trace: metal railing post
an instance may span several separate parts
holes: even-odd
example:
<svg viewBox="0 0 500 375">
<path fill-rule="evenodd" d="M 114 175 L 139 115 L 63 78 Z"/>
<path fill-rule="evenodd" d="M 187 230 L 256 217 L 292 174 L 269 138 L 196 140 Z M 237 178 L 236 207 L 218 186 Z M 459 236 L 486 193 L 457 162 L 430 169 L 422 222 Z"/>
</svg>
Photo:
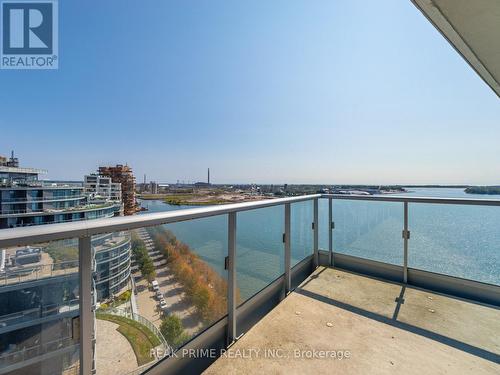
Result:
<svg viewBox="0 0 500 375">
<path fill-rule="evenodd" d="M 230 212 L 228 215 L 228 278 L 228 296 L 227 300 L 228 306 L 228 317 L 227 340 L 227 346 L 231 345 L 236 339 L 237 334 L 236 327 L 236 321 L 237 317 L 236 310 L 236 291 L 237 289 L 236 282 L 237 284 L 236 275 L 236 212 Z"/>
<path fill-rule="evenodd" d="M 333 250 L 333 231 L 334 227 L 333 216 L 332 202 L 332 198 L 328 198 L 328 205 L 329 211 L 328 215 L 329 219 L 329 238 L 328 242 L 329 250 L 329 263 L 330 267 L 334 267 Z"/>
<path fill-rule="evenodd" d="M 93 329 L 94 325 L 92 307 L 92 268 L 91 237 L 79 237 L 79 270 L 80 310 L 80 336 L 80 375 L 87 375 L 93 373 L 93 344 L 94 334 Z"/>
<path fill-rule="evenodd" d="M 317 268 L 319 265 L 319 248 L 318 241 L 319 243 L 318 228 L 318 200 L 316 197 L 313 201 L 314 206 L 313 219 L 313 241 L 314 245 L 313 246 L 314 254 L 313 259 L 314 257 L 314 268 Z"/>
<path fill-rule="evenodd" d="M 404 249 L 404 254 L 403 275 L 403 281 L 406 285 L 407 282 L 408 276 L 408 241 L 410 236 L 410 232 L 408 230 L 408 202 L 404 201 L 404 227 L 403 231 Z"/>
<path fill-rule="evenodd" d="M 291 206 L 288 202 L 285 206 L 285 222 L 284 245 L 285 254 L 284 259 L 284 271 L 285 277 L 284 284 L 285 296 L 288 295 L 291 290 L 291 229 Z"/>
</svg>

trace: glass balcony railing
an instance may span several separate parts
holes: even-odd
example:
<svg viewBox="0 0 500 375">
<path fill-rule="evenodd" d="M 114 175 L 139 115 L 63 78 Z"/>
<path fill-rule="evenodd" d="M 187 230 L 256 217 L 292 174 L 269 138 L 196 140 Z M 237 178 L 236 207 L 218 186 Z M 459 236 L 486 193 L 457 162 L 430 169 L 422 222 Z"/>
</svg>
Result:
<svg viewBox="0 0 500 375">
<path fill-rule="evenodd" d="M 333 247 L 337 253 L 350 255 L 401 266 L 403 265 L 403 239 L 401 234 L 403 219 L 403 203 L 397 202 L 381 202 L 359 201 L 340 200 L 333 202 L 333 218 L 335 225 L 333 240 Z"/>
<path fill-rule="evenodd" d="M 80 270 L 78 240 L 73 237 L 59 240 L 34 241 L 29 247 L 11 246 L 1 246 L 0 257 L 0 373 L 37 373 L 36 368 L 46 367 L 49 373 L 64 373 L 70 366 L 78 363 L 79 351 L 79 335 L 80 297 L 79 278 Z"/>
<path fill-rule="evenodd" d="M 66 261 L 44 264 L 38 264 L 34 263 L 15 266 L 7 267 L 2 271 L 0 271 L 0 286 L 3 285 L 13 284 L 22 282 L 31 281 L 58 276 L 74 274 L 78 275 L 78 262 L 76 259 L 71 261 Z"/>
<path fill-rule="evenodd" d="M 0 204 L 26 203 L 33 203 L 49 201 L 53 201 L 76 200 L 82 200 L 87 198 L 87 196 L 81 193 L 69 195 L 53 196 L 48 196 L 38 197 L 34 196 L 18 197 L 12 197 L 2 198 Z"/>
<path fill-rule="evenodd" d="M 0 373 L 8 374 L 23 363 L 46 362 L 45 355 L 50 351 L 58 360 L 49 359 L 57 374 L 76 367 L 86 374 L 103 367 L 102 357 L 120 373 L 141 373 L 153 368 L 162 373 L 169 373 L 198 359 L 190 359 L 181 366 L 173 354 L 181 348 L 226 348 L 289 293 L 318 266 L 330 266 L 389 279 L 405 285 L 412 285 L 492 304 L 500 304 L 500 232 L 500 201 L 488 200 L 315 194 L 307 196 L 198 208 L 107 219 L 94 224 L 76 223 L 70 227 L 57 225 L 0 230 L 0 249 L 6 249 L 9 259 L 15 256 L 16 246 L 38 245 L 52 260 L 50 264 L 14 266 L 12 262 L 0 271 Z M 126 341 L 135 355 L 125 358 L 113 351 L 113 344 L 124 338 L 136 337 Z M 79 276 L 56 282 L 56 276 L 69 275 Z M 57 340 L 70 340 L 61 347 Z"/>
</svg>

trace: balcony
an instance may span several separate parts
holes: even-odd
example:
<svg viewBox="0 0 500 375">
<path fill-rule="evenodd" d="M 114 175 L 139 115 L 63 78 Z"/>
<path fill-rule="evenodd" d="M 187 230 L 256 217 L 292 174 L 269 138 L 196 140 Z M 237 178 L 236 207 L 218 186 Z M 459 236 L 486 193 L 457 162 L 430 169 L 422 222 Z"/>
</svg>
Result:
<svg viewBox="0 0 500 375">
<path fill-rule="evenodd" d="M 7 269 L 4 271 L 0 272 L 0 286 L 5 285 L 18 284 L 23 282 L 40 280 L 46 278 L 52 278 L 58 276 L 64 276 L 73 275 L 76 277 L 78 273 L 78 261 L 63 261 L 65 262 L 60 262 L 45 264 L 41 263 L 32 264 L 24 266 L 20 266 Z"/>
<path fill-rule="evenodd" d="M 498 309 L 399 283 L 392 282 L 334 268 L 319 267 L 311 276 L 232 346 L 229 350 L 233 357 L 226 356 L 218 360 L 206 370 L 203 374 L 251 374 L 257 370 L 261 373 L 342 374 L 404 373 L 408 374 L 427 373 L 459 373 L 492 374 L 498 373 L 499 346 L 498 337 L 500 314 Z"/>
<path fill-rule="evenodd" d="M 35 227 L 0 230 L 0 248 L 79 238 L 79 360 L 70 364 L 85 374 L 93 372 L 96 330 L 110 332 L 110 322 L 100 322 L 94 327 L 92 279 L 93 273 L 91 238 L 103 234 L 140 229 L 133 243 L 141 243 L 158 269 L 156 277 L 160 286 L 170 288 L 165 295 L 170 299 L 182 293 L 182 281 L 174 279 L 191 270 L 184 265 L 181 273 L 171 275 L 174 265 L 172 258 L 162 261 L 163 251 L 173 257 L 171 247 L 178 242 L 159 230 L 166 225 L 169 229 L 181 224 L 195 225 L 205 220 L 211 220 L 208 242 L 218 242 L 217 252 L 212 248 L 202 256 L 189 255 L 187 247 L 178 247 L 192 264 L 202 264 L 205 276 L 216 270 L 215 282 L 204 282 L 209 289 L 224 291 L 218 311 L 205 315 L 203 324 L 194 323 L 189 328 L 190 338 L 177 342 L 168 342 L 170 349 L 136 365 L 134 372 L 152 374 L 188 373 L 247 373 L 304 372 L 362 374 L 369 372 L 418 371 L 457 373 L 464 370 L 475 373 L 498 373 L 500 360 L 500 288 L 499 255 L 494 250 L 498 243 L 497 213 L 500 209 L 500 200 L 338 195 L 317 194 L 305 196 L 155 213 Z M 126 351 L 106 353 L 109 348 L 99 348 L 99 337 L 96 351 L 109 360 L 114 356 L 123 360 Z M 145 288 L 145 297 L 138 296 L 136 301 L 154 305 L 152 294 Z M 186 300 L 166 304 L 168 314 L 174 313 Z M 460 213 L 477 219 L 472 226 L 465 226 L 460 219 Z M 162 312 L 157 310 L 149 315 L 140 312 L 153 325 Z M 452 219 L 449 224 L 439 219 L 444 215 Z M 466 243 L 454 237 L 461 232 Z M 256 239 L 251 247 L 245 240 Z M 97 355 L 97 375 L 101 366 Z M 214 238 L 220 229 L 223 235 Z M 189 232 L 199 232 L 194 226 Z"/>
</svg>

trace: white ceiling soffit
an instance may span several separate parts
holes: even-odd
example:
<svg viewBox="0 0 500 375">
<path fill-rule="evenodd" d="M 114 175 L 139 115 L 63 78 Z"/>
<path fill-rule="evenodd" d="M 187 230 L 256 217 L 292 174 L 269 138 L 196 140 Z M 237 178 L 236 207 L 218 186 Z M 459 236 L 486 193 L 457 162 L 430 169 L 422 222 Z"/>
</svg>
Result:
<svg viewBox="0 0 500 375">
<path fill-rule="evenodd" d="M 496 93 L 500 98 L 500 0 L 411 0 L 416 6 L 455 48 L 477 73 Z"/>
</svg>

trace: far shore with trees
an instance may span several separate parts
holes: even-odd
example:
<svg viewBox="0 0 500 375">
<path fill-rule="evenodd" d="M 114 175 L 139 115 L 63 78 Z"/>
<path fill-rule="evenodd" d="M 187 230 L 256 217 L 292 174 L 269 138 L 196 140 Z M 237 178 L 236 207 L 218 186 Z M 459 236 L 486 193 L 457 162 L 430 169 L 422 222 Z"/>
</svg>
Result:
<svg viewBox="0 0 500 375">
<path fill-rule="evenodd" d="M 492 195 L 500 195 L 500 186 L 473 186 L 471 187 L 467 187 L 464 191 L 469 194 L 473 194 Z"/>
</svg>

